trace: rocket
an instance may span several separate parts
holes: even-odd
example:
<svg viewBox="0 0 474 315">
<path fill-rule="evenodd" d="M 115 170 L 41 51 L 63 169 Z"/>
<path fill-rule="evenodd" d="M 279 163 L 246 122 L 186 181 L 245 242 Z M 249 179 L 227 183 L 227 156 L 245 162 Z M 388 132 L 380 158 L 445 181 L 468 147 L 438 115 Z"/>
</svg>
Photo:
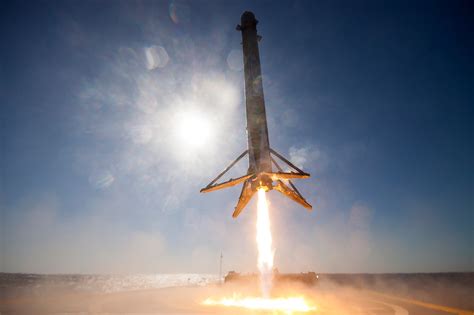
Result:
<svg viewBox="0 0 474 315">
<path fill-rule="evenodd" d="M 256 26 L 258 22 L 252 12 L 246 11 L 241 15 L 241 24 L 235 28 L 242 33 L 242 38 L 245 84 L 245 92 L 247 127 L 248 148 L 221 173 L 205 187 L 201 189 L 202 193 L 209 192 L 233 186 L 243 183 L 243 185 L 239 199 L 232 216 L 236 218 L 248 203 L 257 190 L 262 189 L 266 191 L 274 189 L 310 210 L 312 206 L 307 202 L 290 179 L 308 178 L 310 175 L 297 167 L 284 157 L 270 147 L 267 124 L 258 43 L 261 39 L 257 32 Z M 218 183 L 218 180 L 246 155 L 248 155 L 249 163 L 247 174 L 237 178 Z M 290 171 L 284 171 L 277 161 L 277 159 L 289 166 Z"/>
</svg>

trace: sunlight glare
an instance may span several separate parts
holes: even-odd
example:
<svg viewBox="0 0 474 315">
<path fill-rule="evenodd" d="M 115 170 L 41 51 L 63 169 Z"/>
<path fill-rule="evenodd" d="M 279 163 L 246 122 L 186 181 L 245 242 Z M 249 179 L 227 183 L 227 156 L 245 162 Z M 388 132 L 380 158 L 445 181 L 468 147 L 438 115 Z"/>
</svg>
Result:
<svg viewBox="0 0 474 315">
<path fill-rule="evenodd" d="M 194 148 L 201 147 L 209 143 L 211 135 L 211 123 L 207 117 L 201 113 L 197 112 L 185 112 L 179 117 L 179 121 L 176 122 L 178 129 L 178 139 L 181 143 L 187 147 Z"/>
</svg>

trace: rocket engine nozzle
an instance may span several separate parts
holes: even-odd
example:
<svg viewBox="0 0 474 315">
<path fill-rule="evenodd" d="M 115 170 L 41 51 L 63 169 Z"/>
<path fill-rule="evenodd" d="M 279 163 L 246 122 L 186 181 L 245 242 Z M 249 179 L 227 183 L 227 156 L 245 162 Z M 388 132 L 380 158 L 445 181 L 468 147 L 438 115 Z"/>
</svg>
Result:
<svg viewBox="0 0 474 315">
<path fill-rule="evenodd" d="M 252 183 L 252 189 L 256 191 L 260 189 L 262 189 L 266 192 L 272 190 L 273 188 L 273 181 L 269 175 L 265 174 L 258 174 L 256 178 Z"/>
</svg>

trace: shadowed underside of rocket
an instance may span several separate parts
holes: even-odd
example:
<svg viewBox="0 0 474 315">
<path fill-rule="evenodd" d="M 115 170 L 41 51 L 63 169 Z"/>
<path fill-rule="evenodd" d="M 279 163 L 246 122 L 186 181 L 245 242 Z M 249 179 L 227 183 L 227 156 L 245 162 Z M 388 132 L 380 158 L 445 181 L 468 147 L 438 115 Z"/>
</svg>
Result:
<svg viewBox="0 0 474 315">
<path fill-rule="evenodd" d="M 246 150 L 209 184 L 200 192 L 208 192 L 233 186 L 243 183 L 242 190 L 237 204 L 233 213 L 233 218 L 237 217 L 258 189 L 263 189 L 267 191 L 274 189 L 310 210 L 312 206 L 306 201 L 291 181 L 291 179 L 308 178 L 309 174 L 304 172 L 274 150 L 270 148 L 268 134 L 261 71 L 258 42 L 262 38 L 257 35 L 256 26 L 258 22 L 252 12 L 247 11 L 242 14 L 241 24 L 237 26 L 237 30 L 242 32 L 242 39 L 244 66 L 248 146 Z M 246 155 L 249 157 L 249 168 L 246 175 L 220 183 L 216 182 Z M 277 158 L 289 166 L 291 170 L 285 173 L 275 158 Z M 274 165 L 276 171 L 272 170 Z"/>
</svg>

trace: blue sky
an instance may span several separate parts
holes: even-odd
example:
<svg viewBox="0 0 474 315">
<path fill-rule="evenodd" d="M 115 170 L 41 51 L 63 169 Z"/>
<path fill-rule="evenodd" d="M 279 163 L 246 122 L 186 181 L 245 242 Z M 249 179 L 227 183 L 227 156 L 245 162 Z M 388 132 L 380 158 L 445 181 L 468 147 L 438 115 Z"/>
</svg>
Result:
<svg viewBox="0 0 474 315">
<path fill-rule="evenodd" d="M 269 193 L 276 265 L 283 271 L 352 272 L 417 272 L 473 270 L 473 91 L 473 7 L 468 1 L 361 1 L 257 1 L 86 1 L 42 1 L 2 3 L 1 96 L 1 272 L 70 272 L 77 273 L 190 272 L 217 273 L 220 251 L 224 253 L 224 270 L 256 271 L 255 203 L 251 203 L 237 220 L 230 218 L 241 188 L 201 195 L 198 191 L 246 147 L 241 38 L 235 28 L 243 11 L 252 9 L 259 21 L 258 30 L 263 37 L 260 47 L 271 146 L 311 173 L 311 179 L 296 183 L 315 209 L 311 213 L 273 192 Z M 232 175 L 245 173 L 246 164 L 240 163 Z"/>
</svg>

